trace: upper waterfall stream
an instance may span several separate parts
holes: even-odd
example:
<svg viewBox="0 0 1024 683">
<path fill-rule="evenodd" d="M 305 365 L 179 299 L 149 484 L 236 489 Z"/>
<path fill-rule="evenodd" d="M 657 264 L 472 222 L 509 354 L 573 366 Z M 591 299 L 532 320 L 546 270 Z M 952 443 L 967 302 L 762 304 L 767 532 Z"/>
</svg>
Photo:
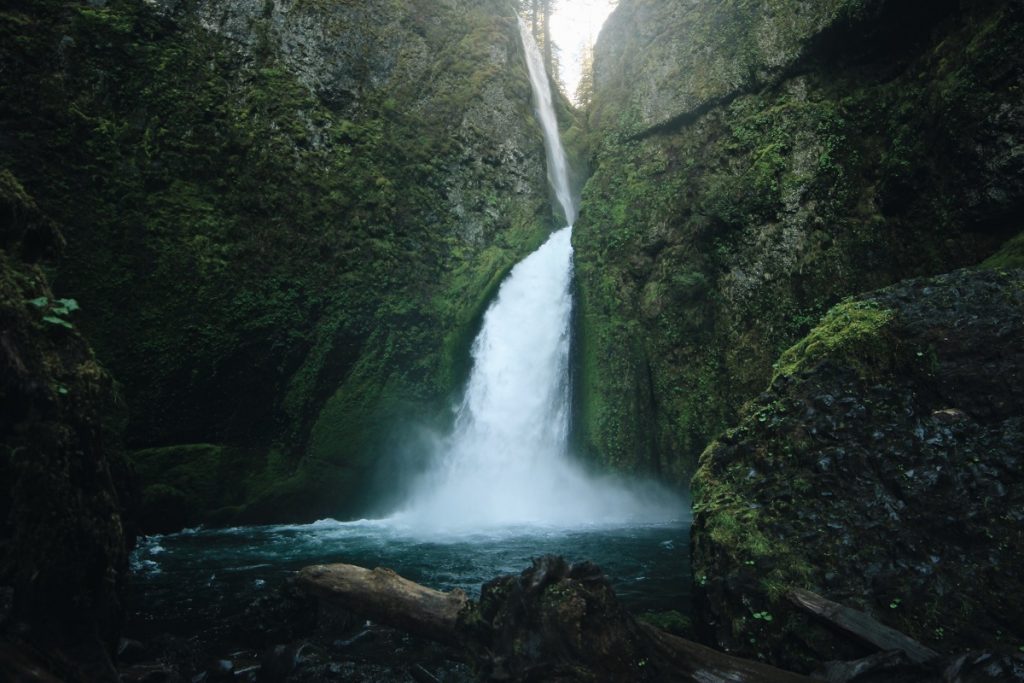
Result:
<svg viewBox="0 0 1024 683">
<path fill-rule="evenodd" d="M 554 233 L 542 246 L 516 265 L 502 284 L 472 348 L 473 367 L 451 434 L 442 440 L 431 470 L 421 478 L 395 520 L 425 530 L 446 530 L 527 524 L 566 526 L 666 521 L 680 518 L 683 508 L 651 485 L 642 486 L 589 475 L 569 454 L 569 436 L 572 251 L 570 224 Z M 565 217 L 571 222 L 578 215 L 569 179 L 569 165 L 559 135 L 551 88 L 539 50 L 524 21 L 518 21 L 531 83 L 537 119 L 543 132 L 549 181 Z"/>
</svg>

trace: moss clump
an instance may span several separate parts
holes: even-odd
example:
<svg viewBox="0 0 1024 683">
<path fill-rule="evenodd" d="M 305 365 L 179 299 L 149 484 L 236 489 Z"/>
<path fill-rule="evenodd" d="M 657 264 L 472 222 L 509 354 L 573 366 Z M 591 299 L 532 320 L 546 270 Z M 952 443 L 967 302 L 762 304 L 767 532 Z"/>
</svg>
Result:
<svg viewBox="0 0 1024 683">
<path fill-rule="evenodd" d="M 847 364 L 865 376 L 889 369 L 895 359 L 895 344 L 888 331 L 894 317 L 894 311 L 881 307 L 874 301 L 849 301 L 835 306 L 807 336 L 783 353 L 776 364 L 773 380 L 781 376 L 789 376 L 808 369 L 826 359 Z"/>
<path fill-rule="evenodd" d="M 680 637 L 693 638 L 694 634 L 692 620 L 688 617 L 675 610 L 667 611 L 649 611 L 639 615 L 638 620 L 651 625 L 659 629 Z"/>
<path fill-rule="evenodd" d="M 1024 267 L 1024 233 L 1023 233 L 1007 241 L 998 252 L 984 261 L 980 266 L 985 268 L 1000 269 L 1019 268 Z"/>
<path fill-rule="evenodd" d="M 200 524 L 228 521 L 235 508 L 253 497 L 261 482 L 257 473 L 268 468 L 255 469 L 252 463 L 261 461 L 257 455 L 235 448 L 212 444 L 188 444 L 176 446 L 138 450 L 128 454 L 141 480 L 149 484 L 144 488 L 141 514 L 143 532 L 164 532 Z"/>
<path fill-rule="evenodd" d="M 784 500 L 767 507 L 756 497 L 745 493 L 751 480 L 760 477 L 748 462 L 738 461 L 723 464 L 721 454 L 726 450 L 716 441 L 701 456 L 702 465 L 692 479 L 694 512 L 699 521 L 698 534 L 712 544 L 721 555 L 725 563 L 750 577 L 750 582 L 773 603 L 781 601 L 788 586 L 805 585 L 812 569 L 799 548 L 770 535 L 768 531 L 772 519 L 787 512 L 789 506 Z M 758 463 L 758 468 L 769 467 L 773 455 L 765 454 Z M 725 441 L 745 436 L 741 431 L 723 436 Z"/>
</svg>

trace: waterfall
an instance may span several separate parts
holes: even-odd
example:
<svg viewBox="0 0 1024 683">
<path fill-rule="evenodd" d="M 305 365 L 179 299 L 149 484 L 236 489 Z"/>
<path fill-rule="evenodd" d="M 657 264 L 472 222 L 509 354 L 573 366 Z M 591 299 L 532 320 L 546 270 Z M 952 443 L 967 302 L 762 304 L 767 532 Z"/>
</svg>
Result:
<svg viewBox="0 0 1024 683">
<path fill-rule="evenodd" d="M 439 443 L 432 470 L 421 478 L 396 520 L 428 530 L 475 529 L 526 524 L 565 527 L 582 525 L 670 520 L 679 516 L 679 509 L 648 487 L 641 493 L 619 481 L 588 475 L 569 455 L 569 365 L 572 263 L 571 224 L 555 232 L 542 246 L 514 267 L 500 287 L 496 298 L 484 316 L 482 328 L 472 347 L 472 371 L 450 435 Z M 570 188 L 567 159 L 559 137 L 551 90 L 540 53 L 523 20 L 519 22 L 535 103 L 535 111 L 544 136 L 549 181 L 568 221 L 576 219 L 576 208 Z"/>
<path fill-rule="evenodd" d="M 536 117 L 542 129 L 546 155 L 548 180 L 563 210 L 565 218 L 570 226 L 575 222 L 577 211 L 570 187 L 568 161 L 560 137 L 553 102 L 552 92 L 541 53 L 525 21 L 519 17 L 518 22 L 520 34 L 524 49 L 535 105 L 534 109 Z"/>
</svg>

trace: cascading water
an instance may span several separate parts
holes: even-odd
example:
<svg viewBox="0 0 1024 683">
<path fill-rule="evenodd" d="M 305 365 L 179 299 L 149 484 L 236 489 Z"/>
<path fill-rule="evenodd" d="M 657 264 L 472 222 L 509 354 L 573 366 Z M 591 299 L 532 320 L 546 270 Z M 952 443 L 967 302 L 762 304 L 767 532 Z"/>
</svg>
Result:
<svg viewBox="0 0 1024 683">
<path fill-rule="evenodd" d="M 540 51 L 525 21 L 519 18 L 518 23 L 521 38 L 525 53 L 531 87 L 535 102 L 535 115 L 542 129 L 546 155 L 548 180 L 563 210 L 567 224 L 571 227 L 577 217 L 577 210 L 569 182 L 569 164 L 561 142 L 552 97 L 552 91 Z"/>
<path fill-rule="evenodd" d="M 498 574 L 521 571 L 538 554 L 555 553 L 598 562 L 610 576 L 622 601 L 636 611 L 674 609 L 689 612 L 687 511 L 683 503 L 654 487 L 589 476 L 572 460 L 568 451 L 569 356 L 572 264 L 571 227 L 563 228 L 514 268 L 501 287 L 473 347 L 473 369 L 451 434 L 439 441 L 433 469 L 422 478 L 400 512 L 386 519 L 343 522 L 328 520 L 301 526 L 243 527 L 150 537 L 134 551 L 131 590 L 136 591 L 128 633 L 146 642 L 165 631 L 186 636 L 222 634 L 224 623 L 238 624 L 250 618 L 251 605 L 273 585 L 307 564 L 342 561 L 367 566 L 387 566 L 414 580 L 439 589 L 461 588 L 473 595 L 482 583 Z M 527 30 L 523 34 L 538 113 L 545 135 L 552 186 L 568 220 L 575 216 L 564 153 L 558 140 L 549 87 L 538 52 Z M 389 650 L 376 656 L 393 659 Z"/>
<path fill-rule="evenodd" d="M 559 138 L 551 90 L 539 49 L 522 19 L 519 23 L 537 114 L 544 135 L 549 181 L 570 225 L 554 233 L 545 244 L 517 265 L 502 284 L 495 302 L 489 307 L 472 349 L 473 369 L 451 434 L 442 444 L 433 469 L 419 481 L 405 508 L 393 519 L 418 527 L 435 530 L 537 524 L 565 527 L 589 524 L 666 521 L 680 516 L 680 508 L 648 489 L 642 495 L 620 483 L 587 475 L 571 458 L 568 451 L 569 413 L 569 370 L 572 262 L 571 225 L 577 213 L 570 186 L 567 158 Z"/>
</svg>

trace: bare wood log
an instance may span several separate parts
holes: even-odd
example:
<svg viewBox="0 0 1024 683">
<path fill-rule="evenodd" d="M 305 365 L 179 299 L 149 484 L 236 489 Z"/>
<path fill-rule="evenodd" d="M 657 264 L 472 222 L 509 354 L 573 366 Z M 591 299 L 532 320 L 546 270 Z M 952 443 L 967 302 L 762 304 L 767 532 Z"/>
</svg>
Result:
<svg viewBox="0 0 1024 683">
<path fill-rule="evenodd" d="M 456 629 L 460 612 L 470 603 L 462 590 L 447 592 L 437 591 L 408 580 L 387 568 L 368 569 L 346 564 L 328 565 L 316 565 L 304 568 L 298 574 L 298 584 L 312 594 L 342 603 L 346 608 L 375 621 L 391 625 L 402 630 L 434 640 L 451 644 L 458 641 Z"/>
<path fill-rule="evenodd" d="M 904 652 L 911 662 L 919 664 L 937 658 L 939 654 L 906 635 L 879 622 L 863 612 L 842 605 L 829 600 L 808 590 L 793 588 L 788 593 L 789 599 L 798 607 L 852 635 L 884 651 L 897 650 Z"/>
<path fill-rule="evenodd" d="M 659 649 L 675 666 L 681 675 L 688 676 L 678 680 L 697 681 L 704 683 L 810 683 L 813 679 L 752 660 L 748 660 L 726 654 L 659 630 L 651 626 L 644 624 L 643 626 Z"/>
</svg>

